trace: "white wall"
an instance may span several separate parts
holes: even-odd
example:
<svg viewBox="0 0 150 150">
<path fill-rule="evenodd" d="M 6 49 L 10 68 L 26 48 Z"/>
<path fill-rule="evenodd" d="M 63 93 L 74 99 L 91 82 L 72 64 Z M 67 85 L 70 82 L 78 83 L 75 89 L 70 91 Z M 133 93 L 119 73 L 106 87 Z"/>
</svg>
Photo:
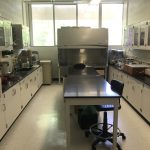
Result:
<svg viewBox="0 0 150 150">
<path fill-rule="evenodd" d="M 128 5 L 129 3 L 128 8 L 128 25 L 136 23 L 150 19 L 150 0 L 128 0 Z"/>
<path fill-rule="evenodd" d="M 22 15 L 22 0 L 0 0 L 0 17 L 1 17 L 5 18 L 11 21 L 12 23 L 16 23 L 21 24 L 23 22 Z"/>
<path fill-rule="evenodd" d="M 128 3 L 127 12 L 127 16 L 124 18 L 124 22 L 126 22 L 128 26 L 129 25 L 135 24 L 140 22 L 150 20 L 150 0 L 125 0 L 125 3 L 129 2 Z M 141 60 L 143 61 L 150 62 L 150 50 L 128 50 L 127 48 L 126 52 L 128 55 L 137 57 Z"/>
<path fill-rule="evenodd" d="M 39 52 L 40 60 L 51 60 L 52 62 L 52 77 L 54 78 L 58 78 L 58 66 L 57 68 L 58 64 L 58 52 L 57 47 L 41 47 L 43 46 L 39 47 L 35 46 L 37 47 L 31 47 L 32 50 L 37 50 Z"/>
</svg>

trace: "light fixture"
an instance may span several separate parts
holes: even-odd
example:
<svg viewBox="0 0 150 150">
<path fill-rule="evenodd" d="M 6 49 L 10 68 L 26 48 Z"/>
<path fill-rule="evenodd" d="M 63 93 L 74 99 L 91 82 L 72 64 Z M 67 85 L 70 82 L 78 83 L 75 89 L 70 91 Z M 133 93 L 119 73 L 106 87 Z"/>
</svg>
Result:
<svg viewBox="0 0 150 150">
<path fill-rule="evenodd" d="M 80 4 L 89 3 L 91 1 L 89 0 L 73 0 L 73 3 Z"/>
<path fill-rule="evenodd" d="M 100 0 L 91 0 L 90 3 L 91 4 L 98 4 L 102 1 Z"/>
</svg>

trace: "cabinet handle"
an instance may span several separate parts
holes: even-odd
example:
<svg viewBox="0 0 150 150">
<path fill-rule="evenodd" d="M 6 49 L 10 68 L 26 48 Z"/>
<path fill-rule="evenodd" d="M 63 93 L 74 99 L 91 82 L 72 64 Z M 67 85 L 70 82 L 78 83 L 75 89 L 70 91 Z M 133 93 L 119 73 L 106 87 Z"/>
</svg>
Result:
<svg viewBox="0 0 150 150">
<path fill-rule="evenodd" d="M 3 112 L 6 111 L 6 106 L 7 105 L 3 104 Z"/>
<path fill-rule="evenodd" d="M 23 105 L 21 105 L 21 109 L 23 109 Z"/>
<path fill-rule="evenodd" d="M 12 92 L 12 96 L 16 95 L 16 89 L 13 89 Z"/>
<path fill-rule="evenodd" d="M 28 83 L 26 83 L 26 90 L 28 87 Z"/>
<path fill-rule="evenodd" d="M 134 90 L 134 86 L 132 86 L 132 90 Z"/>
</svg>

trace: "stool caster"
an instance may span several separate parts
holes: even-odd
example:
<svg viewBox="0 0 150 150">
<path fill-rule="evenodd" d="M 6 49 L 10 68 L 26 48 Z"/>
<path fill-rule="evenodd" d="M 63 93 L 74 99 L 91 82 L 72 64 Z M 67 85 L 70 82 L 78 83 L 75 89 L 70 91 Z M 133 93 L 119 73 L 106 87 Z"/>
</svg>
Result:
<svg viewBox="0 0 150 150">
<path fill-rule="evenodd" d="M 120 136 L 122 136 L 122 140 L 126 140 L 126 137 L 124 133 L 120 133 Z"/>
<path fill-rule="evenodd" d="M 85 131 L 85 137 L 87 137 L 88 138 L 90 134 L 90 131 Z"/>
<path fill-rule="evenodd" d="M 93 145 L 91 150 L 96 150 L 96 147 L 94 146 Z"/>
</svg>

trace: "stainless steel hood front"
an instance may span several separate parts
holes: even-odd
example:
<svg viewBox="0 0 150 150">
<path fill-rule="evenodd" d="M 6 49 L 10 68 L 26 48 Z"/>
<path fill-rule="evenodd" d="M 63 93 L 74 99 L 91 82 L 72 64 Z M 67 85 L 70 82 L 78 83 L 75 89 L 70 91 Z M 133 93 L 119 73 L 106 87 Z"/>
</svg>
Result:
<svg viewBox="0 0 150 150">
<path fill-rule="evenodd" d="M 60 29 L 58 29 L 58 56 L 59 66 L 71 66 L 78 63 L 83 63 L 87 66 L 103 66 L 103 67 L 107 66 L 108 46 L 108 31 L 106 28 L 94 29 L 96 28 L 93 29 L 89 27 L 64 27 Z"/>
</svg>

